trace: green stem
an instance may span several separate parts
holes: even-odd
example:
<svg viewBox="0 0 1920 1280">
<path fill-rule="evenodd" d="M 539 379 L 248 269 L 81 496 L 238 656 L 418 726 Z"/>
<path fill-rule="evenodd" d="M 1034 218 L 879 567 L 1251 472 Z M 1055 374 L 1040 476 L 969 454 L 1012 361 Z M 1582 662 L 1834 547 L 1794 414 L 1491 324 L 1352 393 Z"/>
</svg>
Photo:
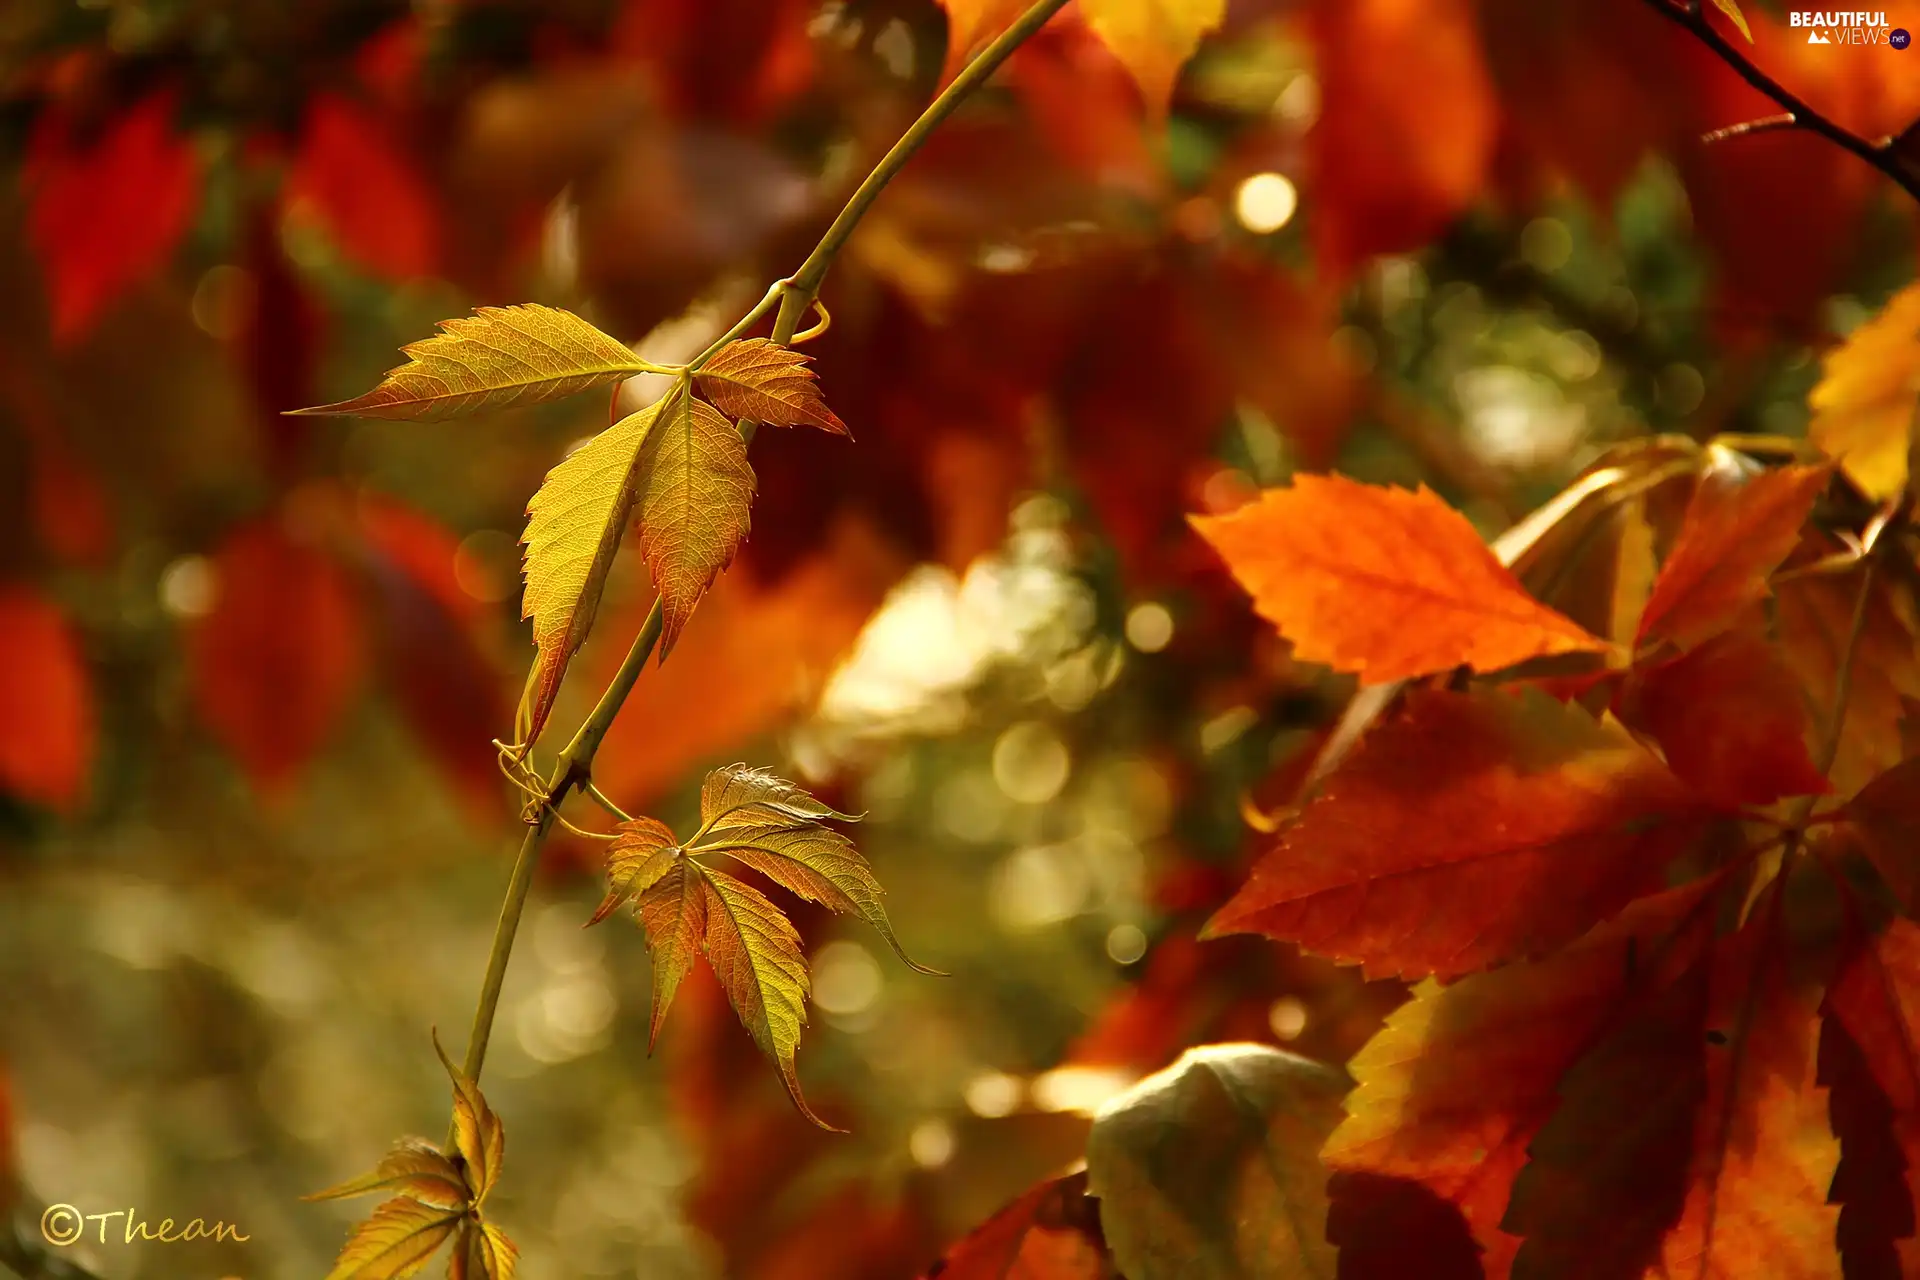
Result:
<svg viewBox="0 0 1920 1280">
<path fill-rule="evenodd" d="M 558 809 L 572 791 L 589 786 L 594 756 L 659 641 L 663 623 L 662 607 L 657 600 L 619 669 L 588 718 L 561 753 L 516 859 L 496 928 L 464 1062 L 465 1075 L 479 1081 L 512 948 L 544 840 L 554 824 Z M 1037 0 L 943 90 L 862 182 L 793 277 L 776 283 L 753 309 L 688 367 L 697 368 L 723 345 L 743 333 L 777 303 L 779 308 L 771 339 L 783 345 L 792 339 L 840 249 L 883 189 L 959 104 L 992 74 L 1020 44 L 1045 24 L 1068 0 Z M 740 422 L 741 435 L 751 444 L 758 423 Z"/>
</svg>

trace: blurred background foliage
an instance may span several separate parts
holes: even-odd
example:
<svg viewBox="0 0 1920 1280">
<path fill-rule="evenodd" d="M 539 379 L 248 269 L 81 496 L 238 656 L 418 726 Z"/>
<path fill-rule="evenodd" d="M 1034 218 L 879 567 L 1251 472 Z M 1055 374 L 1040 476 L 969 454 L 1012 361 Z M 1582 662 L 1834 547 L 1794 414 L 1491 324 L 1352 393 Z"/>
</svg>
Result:
<svg viewBox="0 0 1920 1280">
<path fill-rule="evenodd" d="M 852 1136 L 821 1135 L 796 1115 L 708 978 L 690 982 L 651 1061 L 643 939 L 623 921 L 580 930 L 601 890 L 593 841 L 553 842 L 510 971 L 487 1087 L 511 1134 L 497 1210 L 534 1276 L 910 1277 L 1006 1198 L 1075 1158 L 1098 1103 L 1195 1042 L 1254 1038 L 1344 1060 L 1402 994 L 1256 939 L 1195 940 L 1261 841 L 1246 819 L 1283 800 L 1351 687 L 1290 660 L 1183 523 L 1310 467 L 1435 488 L 1492 533 L 1546 498 L 1610 443 L 1649 431 L 1800 433 L 1821 352 L 1913 274 L 1913 215 L 1870 170 L 1819 140 L 1780 132 L 1704 146 L 1700 134 L 1773 108 L 1636 0 L 1235 0 L 1159 119 L 1070 11 L 1046 30 L 916 158 L 858 231 L 827 284 L 833 327 L 808 349 L 855 442 L 763 432 L 752 537 L 665 665 L 645 675 L 600 758 L 599 784 L 628 809 L 683 822 L 703 768 L 746 757 L 854 809 L 907 948 L 952 978 L 914 976 L 857 928 L 804 913 L 818 1006 L 799 1059 L 809 1095 Z M 367 1166 L 396 1134 L 437 1131 L 447 1100 L 427 1029 L 457 1046 L 468 1022 L 517 830 L 517 801 L 492 761 L 530 652 L 517 609 L 521 512 L 546 469 L 607 419 L 587 401 L 436 425 L 278 416 L 358 391 L 442 317 L 525 299 L 575 308 L 659 360 L 692 354 L 800 258 L 858 179 L 949 73 L 946 14 L 931 0 L 79 0 L 12 0 L 0 22 L 0 878 L 0 1203 L 14 1202 L 14 1266 L 35 1268 L 43 1203 L 237 1223 L 249 1243 L 79 1246 L 60 1255 L 107 1277 L 319 1275 L 357 1208 L 296 1199 Z M 1778 8 L 1749 4 L 1759 62 L 1866 137 L 1920 116 L 1920 81 L 1887 50 L 1794 44 Z M 643 569 L 625 556 L 557 719 L 583 715 L 651 602 Z"/>
</svg>

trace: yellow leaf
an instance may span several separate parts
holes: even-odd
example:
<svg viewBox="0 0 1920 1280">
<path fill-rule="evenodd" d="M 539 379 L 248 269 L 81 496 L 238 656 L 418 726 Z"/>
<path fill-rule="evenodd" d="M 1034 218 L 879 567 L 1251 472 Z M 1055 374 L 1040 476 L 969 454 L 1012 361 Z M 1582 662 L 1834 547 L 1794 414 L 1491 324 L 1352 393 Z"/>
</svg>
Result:
<svg viewBox="0 0 1920 1280">
<path fill-rule="evenodd" d="M 500 1229 L 492 1223 L 470 1218 L 462 1224 L 460 1235 L 449 1257 L 448 1280 L 511 1280 L 517 1261 L 517 1249 Z"/>
<path fill-rule="evenodd" d="M 758 826 L 787 820 L 816 821 L 830 818 L 858 822 L 858 816 L 834 811 L 798 786 L 766 770 L 739 763 L 712 770 L 703 783 L 701 795 L 702 831 L 729 826 Z"/>
<path fill-rule="evenodd" d="M 390 370 L 373 390 L 353 399 L 294 412 L 303 414 L 356 415 L 393 419 L 438 420 L 478 410 L 536 403 L 624 380 L 651 367 L 621 343 L 570 312 L 534 304 L 481 308 L 471 317 L 440 322 L 445 333 L 402 347 L 410 362 Z"/>
<path fill-rule="evenodd" d="M 608 892 L 586 925 L 597 924 L 621 906 L 644 892 L 669 871 L 681 852 L 670 829 L 656 819 L 644 817 L 619 824 L 619 834 L 606 849 Z"/>
<path fill-rule="evenodd" d="M 1156 118 L 1164 117 L 1179 70 L 1197 48 L 1202 36 L 1218 27 L 1225 18 L 1226 0 L 1080 0 L 1087 23 L 1138 82 L 1150 113 Z"/>
<path fill-rule="evenodd" d="M 639 492 L 641 546 L 665 613 L 659 651 L 664 662 L 698 602 L 719 572 L 727 566 L 747 533 L 756 480 L 747 460 L 746 444 L 732 423 L 711 406 L 681 391 L 666 396 L 668 407 L 641 446 Z"/>
<path fill-rule="evenodd" d="M 525 741 L 535 741 L 544 725 L 568 662 L 591 629 L 603 586 L 636 500 L 641 451 L 663 414 L 687 398 L 684 382 L 652 405 L 620 420 L 578 449 L 550 471 L 527 507 L 529 518 L 525 534 L 523 618 L 532 619 L 537 655 L 527 700 Z"/>
<path fill-rule="evenodd" d="M 463 1218 L 464 1210 L 426 1204 L 403 1196 L 383 1203 L 366 1222 L 356 1228 L 325 1280 L 401 1280 L 420 1271 L 437 1248 L 450 1236 Z"/>
<path fill-rule="evenodd" d="M 1714 0 L 1715 4 L 1734 24 L 1749 43 L 1753 44 L 1753 36 L 1748 23 L 1737 4 L 1737 0 Z"/>
<path fill-rule="evenodd" d="M 1909 451 L 1920 430 L 1915 421 L 1920 411 L 1920 281 L 1899 292 L 1878 315 L 1861 325 L 1825 359 L 1822 379 L 1808 398 L 1812 416 L 1808 436 L 1823 452 L 1839 461 L 1844 472 L 1868 497 L 1883 500 L 1899 492 L 1909 479 Z"/>
<path fill-rule="evenodd" d="M 733 417 L 785 426 L 810 425 L 835 434 L 850 435 L 845 425 L 828 406 L 807 363 L 811 357 L 764 339 L 756 338 L 729 343 L 695 374 L 702 389 L 719 410 Z"/>
<path fill-rule="evenodd" d="M 345 1198 L 383 1191 L 450 1208 L 464 1208 L 471 1198 L 469 1190 L 459 1170 L 438 1147 L 421 1138 L 404 1138 L 382 1160 L 373 1172 L 304 1197 L 310 1201 Z"/>
<path fill-rule="evenodd" d="M 948 40 L 945 66 L 941 79 L 944 84 L 981 47 L 997 36 L 1028 7 L 1028 0 L 940 0 L 948 15 Z"/>
<path fill-rule="evenodd" d="M 473 1192 L 473 1202 L 476 1207 L 482 1202 L 498 1178 L 503 1158 L 504 1126 L 485 1100 L 476 1083 L 450 1061 L 439 1043 L 436 1032 L 433 1044 L 453 1083 L 455 1145 L 466 1166 L 468 1182 Z"/>
</svg>

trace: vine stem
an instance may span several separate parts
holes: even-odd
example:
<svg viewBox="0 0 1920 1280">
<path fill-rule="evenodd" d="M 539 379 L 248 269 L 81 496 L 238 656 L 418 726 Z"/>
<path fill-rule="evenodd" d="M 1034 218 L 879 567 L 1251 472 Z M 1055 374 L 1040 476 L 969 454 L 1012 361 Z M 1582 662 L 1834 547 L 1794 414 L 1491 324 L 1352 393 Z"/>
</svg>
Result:
<svg viewBox="0 0 1920 1280">
<path fill-rule="evenodd" d="M 1023 43 L 1065 5 L 1068 0 L 1037 0 L 942 91 L 867 175 L 795 274 L 773 285 L 755 307 L 691 364 L 696 368 L 778 305 L 771 340 L 783 345 L 792 340 L 841 248 L 882 191 L 941 123 Z M 561 804 L 573 790 L 590 788 L 594 756 L 658 643 L 664 622 L 661 604 L 657 600 L 619 668 L 592 711 L 559 756 L 520 847 L 498 919 L 464 1061 L 465 1075 L 479 1081 L 513 944 L 544 841 L 554 825 Z M 740 423 L 741 434 L 750 444 L 759 424 L 749 421 Z"/>
<path fill-rule="evenodd" d="M 1825 138 L 1868 163 L 1894 181 L 1916 200 L 1920 200 L 1920 155 L 1905 154 L 1902 141 L 1916 136 L 1920 121 L 1916 121 L 1898 138 L 1867 139 L 1845 128 L 1815 109 L 1756 65 L 1749 56 L 1714 28 L 1706 17 L 1702 0 L 1645 0 L 1655 10 L 1687 30 L 1754 88 L 1785 110 L 1785 114 L 1713 131 L 1706 139 L 1712 141 L 1788 128 L 1802 129 Z"/>
</svg>

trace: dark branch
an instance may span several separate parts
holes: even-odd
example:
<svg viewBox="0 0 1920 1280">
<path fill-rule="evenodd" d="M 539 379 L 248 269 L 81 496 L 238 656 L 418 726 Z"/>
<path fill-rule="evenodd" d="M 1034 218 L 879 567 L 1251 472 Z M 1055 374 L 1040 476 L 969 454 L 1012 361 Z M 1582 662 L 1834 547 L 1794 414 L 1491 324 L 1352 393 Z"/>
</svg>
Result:
<svg viewBox="0 0 1920 1280">
<path fill-rule="evenodd" d="M 1645 0 L 1655 10 L 1690 32 L 1747 82 L 1782 108 L 1784 115 L 1716 131 L 1706 136 L 1711 140 L 1790 127 L 1819 135 L 1857 156 L 1892 180 L 1916 200 L 1920 202 L 1920 156 L 1912 146 L 1903 144 L 1920 128 L 1919 120 L 1898 138 L 1866 139 L 1834 123 L 1766 73 L 1710 24 L 1698 0 Z"/>
</svg>

